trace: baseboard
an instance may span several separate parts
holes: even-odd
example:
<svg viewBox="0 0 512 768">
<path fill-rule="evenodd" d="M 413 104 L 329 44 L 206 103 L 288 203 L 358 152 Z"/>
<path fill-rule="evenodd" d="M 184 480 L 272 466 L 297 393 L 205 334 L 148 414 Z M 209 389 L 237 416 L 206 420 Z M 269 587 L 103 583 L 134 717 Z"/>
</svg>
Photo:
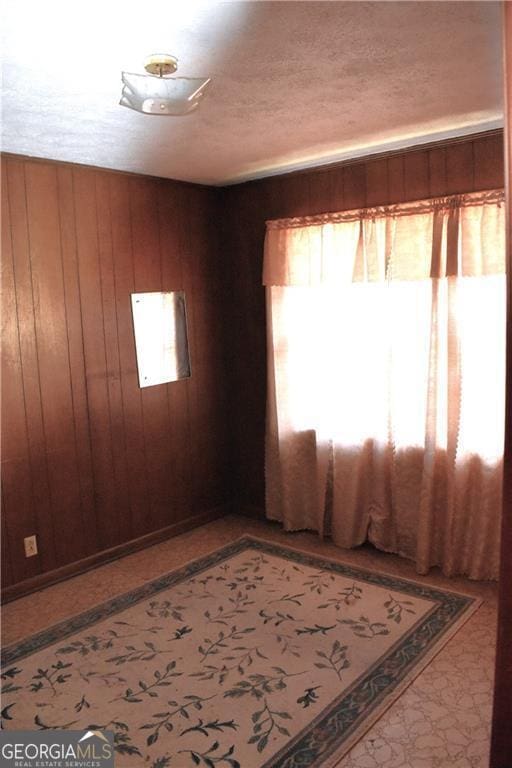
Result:
<svg viewBox="0 0 512 768">
<path fill-rule="evenodd" d="M 80 560 L 38 575 L 4 588 L 1 593 L 1 602 L 4 604 L 21 597 L 94 568 L 183 533 L 229 514 L 232 510 L 231 504 L 226 504 L 212 509 L 111 548 L 99 552 Z"/>
<path fill-rule="evenodd" d="M 247 504 L 240 503 L 234 505 L 234 513 L 239 514 L 246 517 L 258 519 L 265 519 L 265 512 L 264 508 L 259 506 Z"/>
</svg>

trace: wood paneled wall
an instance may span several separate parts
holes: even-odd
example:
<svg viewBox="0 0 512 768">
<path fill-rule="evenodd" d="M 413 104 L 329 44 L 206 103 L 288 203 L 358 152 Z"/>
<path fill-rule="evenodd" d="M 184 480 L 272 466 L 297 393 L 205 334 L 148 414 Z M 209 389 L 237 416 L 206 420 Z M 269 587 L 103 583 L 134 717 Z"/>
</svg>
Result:
<svg viewBox="0 0 512 768">
<path fill-rule="evenodd" d="M 503 139 L 501 131 L 442 145 L 434 145 L 378 158 L 370 158 L 330 168 L 275 177 L 223 189 L 225 211 L 230 211 L 223 237 L 231 260 L 232 302 L 229 340 L 231 379 L 230 411 L 236 457 L 234 498 L 239 510 L 262 510 L 264 506 L 264 439 L 266 384 L 266 359 L 264 290 L 261 284 L 263 247 L 266 220 L 270 219 L 348 209 L 500 187 L 503 187 Z"/>
<path fill-rule="evenodd" d="M 63 164 L 5 157 L 2 164 L 2 334 L 2 542 L 3 586 L 7 593 L 42 583 L 44 575 L 79 561 L 90 562 L 96 554 L 162 529 L 178 530 L 221 513 L 230 500 L 230 446 L 226 415 L 227 401 L 225 358 L 225 282 L 219 266 L 218 191 L 203 187 Z M 192 378 L 139 390 L 132 326 L 130 292 L 184 289 L 186 293 Z M 40 554 L 30 558 L 24 557 L 23 539 L 36 533 Z"/>
<path fill-rule="evenodd" d="M 240 511 L 264 509 L 264 431 L 266 390 L 265 309 L 261 276 L 265 219 L 344 209 L 503 186 L 502 135 L 497 133 L 431 147 L 218 189 L 43 161 L 5 156 L 2 167 L 2 282 L 3 286 L 2 411 L 2 505 L 3 587 L 9 597 L 54 578 L 121 551 L 136 539 L 142 544 L 202 522 L 227 510 L 232 499 Z M 138 385 L 130 304 L 131 291 L 186 290 L 192 379 L 140 390 Z M 22 539 L 36 533 L 40 555 L 25 559 Z"/>
</svg>

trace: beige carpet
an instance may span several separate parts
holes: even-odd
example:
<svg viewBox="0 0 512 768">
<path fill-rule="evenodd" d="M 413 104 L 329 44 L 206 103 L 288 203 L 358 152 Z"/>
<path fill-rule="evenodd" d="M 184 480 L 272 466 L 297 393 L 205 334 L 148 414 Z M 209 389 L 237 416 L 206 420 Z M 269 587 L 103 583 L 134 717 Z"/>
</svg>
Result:
<svg viewBox="0 0 512 768">
<path fill-rule="evenodd" d="M 97 728 L 114 731 L 118 766 L 254 768 L 292 768 L 334 765 L 479 605 L 473 598 L 386 575 L 372 573 L 246 537 L 179 570 L 4 650 L 2 676 L 3 726 L 8 729 Z"/>
</svg>

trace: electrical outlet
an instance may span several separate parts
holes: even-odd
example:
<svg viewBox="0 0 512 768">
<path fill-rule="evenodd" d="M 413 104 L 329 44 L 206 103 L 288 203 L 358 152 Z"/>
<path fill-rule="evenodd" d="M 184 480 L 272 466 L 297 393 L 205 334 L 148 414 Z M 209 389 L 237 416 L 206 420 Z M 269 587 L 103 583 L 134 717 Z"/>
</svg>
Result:
<svg viewBox="0 0 512 768">
<path fill-rule="evenodd" d="M 27 558 L 38 554 L 37 539 L 36 535 L 35 535 L 24 538 L 24 543 L 25 555 Z"/>
</svg>

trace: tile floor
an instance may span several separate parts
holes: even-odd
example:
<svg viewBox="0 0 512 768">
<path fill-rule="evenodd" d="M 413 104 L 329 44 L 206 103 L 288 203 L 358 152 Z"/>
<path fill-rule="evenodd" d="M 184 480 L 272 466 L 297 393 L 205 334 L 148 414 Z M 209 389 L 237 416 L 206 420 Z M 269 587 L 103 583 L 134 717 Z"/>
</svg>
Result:
<svg viewBox="0 0 512 768">
<path fill-rule="evenodd" d="M 455 636 L 339 764 L 338 768 L 488 768 L 496 619 L 497 585 L 489 582 L 472 582 L 462 578 L 446 579 L 435 569 L 426 577 L 418 577 L 411 563 L 396 556 L 382 553 L 368 547 L 348 551 L 342 550 L 310 533 L 284 533 L 278 525 L 242 517 L 228 516 L 220 520 L 65 581 L 8 604 L 2 610 L 2 641 L 9 644 L 139 585 L 219 547 L 244 534 L 251 534 L 362 567 L 378 570 L 476 595 L 484 600 L 483 604 Z"/>
</svg>

